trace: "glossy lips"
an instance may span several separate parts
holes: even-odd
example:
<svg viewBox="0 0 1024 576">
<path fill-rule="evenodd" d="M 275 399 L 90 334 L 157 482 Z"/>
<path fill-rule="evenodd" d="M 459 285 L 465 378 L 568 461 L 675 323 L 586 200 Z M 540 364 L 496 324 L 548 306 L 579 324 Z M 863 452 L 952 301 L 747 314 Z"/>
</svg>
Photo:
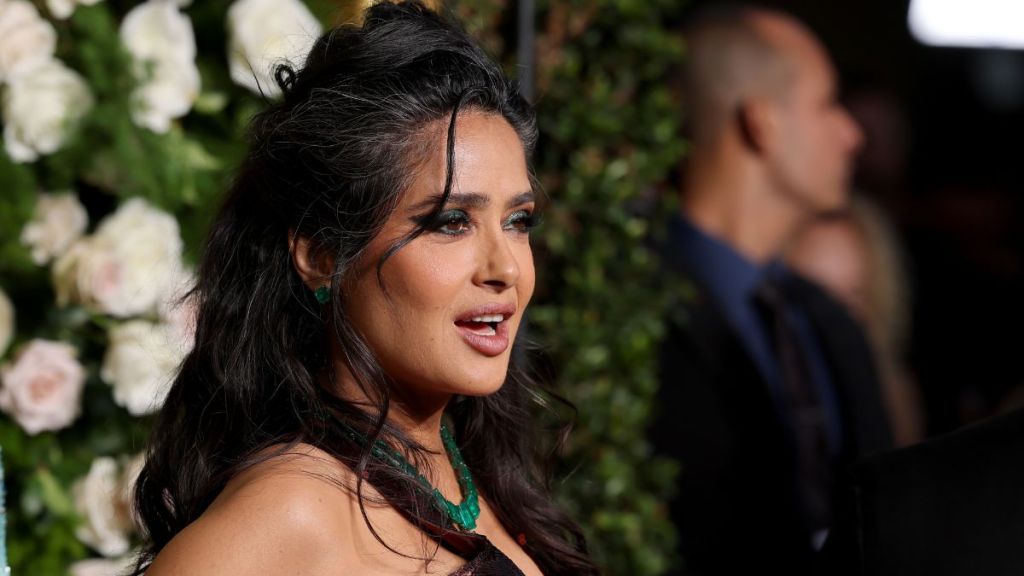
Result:
<svg viewBox="0 0 1024 576">
<path fill-rule="evenodd" d="M 508 322 L 515 313 L 515 307 L 510 305 L 492 304 L 463 313 L 454 323 L 456 328 L 469 346 L 486 356 L 493 357 L 501 354 L 509 347 L 509 331 Z"/>
</svg>

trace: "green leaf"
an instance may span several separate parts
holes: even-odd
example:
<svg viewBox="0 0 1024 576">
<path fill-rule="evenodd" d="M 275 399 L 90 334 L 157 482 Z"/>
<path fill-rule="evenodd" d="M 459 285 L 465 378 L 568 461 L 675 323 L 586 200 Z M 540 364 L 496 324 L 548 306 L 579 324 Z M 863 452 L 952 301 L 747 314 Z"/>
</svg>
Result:
<svg viewBox="0 0 1024 576">
<path fill-rule="evenodd" d="M 48 469 L 42 468 L 36 472 L 36 479 L 40 485 L 41 491 L 40 495 L 43 503 L 50 511 L 59 516 L 71 516 L 74 512 L 73 503 L 69 493 L 53 475 Z"/>
</svg>

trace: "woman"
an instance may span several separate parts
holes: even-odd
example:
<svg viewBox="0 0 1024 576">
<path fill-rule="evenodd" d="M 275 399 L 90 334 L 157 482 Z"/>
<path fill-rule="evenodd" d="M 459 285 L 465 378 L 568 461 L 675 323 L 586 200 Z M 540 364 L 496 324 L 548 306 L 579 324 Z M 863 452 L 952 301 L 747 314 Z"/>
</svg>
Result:
<svg viewBox="0 0 1024 576">
<path fill-rule="evenodd" d="M 887 410 L 896 446 L 908 446 L 924 440 L 925 426 L 919 388 L 912 372 L 906 362 L 909 338 L 911 299 L 904 254 L 892 224 L 879 206 L 863 196 L 855 195 L 847 209 L 837 213 L 825 215 L 808 224 L 791 243 L 786 254 L 787 263 L 803 275 L 821 285 L 846 308 L 850 315 L 864 326 L 881 377 L 883 402 Z"/>
<path fill-rule="evenodd" d="M 301 71 L 280 68 L 277 78 L 285 97 L 252 121 L 252 146 L 210 235 L 194 293 L 199 309 L 196 343 L 173 386 L 152 436 L 147 462 L 136 488 L 136 505 L 151 541 L 137 567 L 149 576 L 173 574 L 595 574 L 579 530 L 551 501 L 534 458 L 528 403 L 541 397 L 515 364 L 511 346 L 533 290 L 534 272 L 528 234 L 536 219 L 536 202 L 525 160 L 537 139 L 533 111 L 512 85 L 464 32 L 417 3 L 380 4 L 368 10 L 363 27 L 341 27 L 320 38 Z"/>
</svg>

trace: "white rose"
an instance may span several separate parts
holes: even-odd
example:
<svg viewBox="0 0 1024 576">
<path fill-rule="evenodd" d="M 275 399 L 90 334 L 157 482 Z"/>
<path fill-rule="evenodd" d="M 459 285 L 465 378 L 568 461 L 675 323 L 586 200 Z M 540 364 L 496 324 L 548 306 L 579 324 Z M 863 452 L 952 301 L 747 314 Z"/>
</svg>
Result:
<svg viewBox="0 0 1024 576">
<path fill-rule="evenodd" d="M 180 118 L 189 112 L 200 91 L 200 75 L 195 62 L 197 48 L 191 20 L 170 0 L 150 0 L 130 10 L 120 28 L 121 39 L 135 60 L 137 73 L 141 83 L 134 95 L 136 109 L 131 112 L 136 123 L 159 133 L 167 133 L 172 119 Z"/>
<path fill-rule="evenodd" d="M 13 337 L 15 325 L 14 322 L 14 308 L 7 294 L 0 287 L 0 357 L 2 357 Z"/>
<path fill-rule="evenodd" d="M 81 412 L 81 397 L 86 375 L 85 370 L 75 358 L 75 348 L 65 343 L 37 339 L 31 341 L 18 352 L 13 363 L 4 365 L 0 372 L 2 383 L 0 390 L 0 408 L 14 419 L 30 435 L 49 430 L 57 430 L 69 426 Z"/>
<path fill-rule="evenodd" d="M 255 93 L 275 97 L 280 96 L 280 91 L 273 79 L 273 67 L 283 61 L 302 64 L 322 30 L 320 23 L 300 0 L 237 0 L 228 10 L 227 24 L 230 38 L 228 49 L 229 70 L 232 80 Z"/>
<path fill-rule="evenodd" d="M 39 194 L 32 219 L 22 229 L 21 242 L 30 248 L 33 261 L 37 264 L 42 265 L 63 254 L 85 231 L 88 221 L 87 213 L 74 193 L 48 194 Z"/>
<path fill-rule="evenodd" d="M 154 412 L 161 407 L 179 366 L 186 352 L 180 343 L 176 342 L 167 325 L 140 320 L 134 320 L 111 328 L 108 337 L 108 346 L 101 370 L 101 378 L 112 386 L 115 402 L 129 411 L 132 415 L 139 416 Z"/>
<path fill-rule="evenodd" d="M 76 536 L 83 542 L 105 556 L 112 557 L 124 554 L 129 550 L 129 535 L 132 525 L 126 504 L 123 500 L 121 479 L 116 462 L 112 457 L 97 457 L 92 463 L 86 476 L 76 481 L 72 487 L 72 493 L 76 510 L 82 519 L 82 523 L 74 529 Z"/>
<path fill-rule="evenodd" d="M 133 198 L 124 203 L 116 212 L 102 221 L 94 234 L 75 243 L 53 266 L 54 282 L 60 304 L 75 301 L 114 316 L 125 317 L 152 311 L 179 273 L 183 248 L 177 221 L 170 215 L 153 207 L 140 198 Z"/>
<path fill-rule="evenodd" d="M 93 97 L 84 80 L 75 72 L 56 60 L 51 59 L 35 68 L 29 73 L 16 76 L 9 81 L 3 100 L 4 142 L 7 153 L 15 162 L 32 162 L 41 155 L 53 153 L 60 148 L 66 137 L 69 128 L 92 107 Z"/>
<path fill-rule="evenodd" d="M 77 5 L 96 5 L 101 0 L 47 0 L 47 6 L 52 16 L 58 19 L 67 19 L 72 15 Z"/>
<path fill-rule="evenodd" d="M 17 75 L 26 73 L 49 61 L 53 56 L 55 50 L 57 37 L 56 32 L 50 24 L 40 16 L 34 5 L 26 0 L 0 0 L 0 82 L 4 82 Z"/>
<path fill-rule="evenodd" d="M 114 559 L 98 558 L 92 558 L 75 562 L 69 566 L 68 572 L 68 576 L 120 576 L 125 573 L 130 569 L 134 568 L 134 561 L 131 554 L 123 557 Z"/>
</svg>

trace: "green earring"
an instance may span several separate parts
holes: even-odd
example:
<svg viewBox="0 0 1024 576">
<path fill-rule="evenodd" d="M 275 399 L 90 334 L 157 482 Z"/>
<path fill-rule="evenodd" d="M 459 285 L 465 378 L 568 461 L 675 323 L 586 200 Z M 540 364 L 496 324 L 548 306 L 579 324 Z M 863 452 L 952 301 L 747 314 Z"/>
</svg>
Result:
<svg viewBox="0 0 1024 576">
<path fill-rule="evenodd" d="M 330 299 L 330 289 L 329 285 L 323 285 L 316 289 L 314 293 L 315 297 L 319 304 L 323 305 L 327 303 Z"/>
</svg>

